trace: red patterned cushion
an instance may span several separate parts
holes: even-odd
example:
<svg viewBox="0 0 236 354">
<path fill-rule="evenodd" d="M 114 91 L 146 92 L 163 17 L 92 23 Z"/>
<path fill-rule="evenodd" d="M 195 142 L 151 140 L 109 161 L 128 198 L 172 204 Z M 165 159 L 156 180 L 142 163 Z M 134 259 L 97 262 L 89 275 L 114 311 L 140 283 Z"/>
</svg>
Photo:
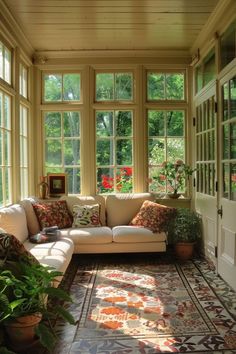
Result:
<svg viewBox="0 0 236 354">
<path fill-rule="evenodd" d="M 69 212 L 66 201 L 62 200 L 60 201 L 51 202 L 40 204 L 42 203 L 37 203 L 33 204 L 33 207 L 39 222 L 41 229 L 45 227 L 56 226 L 61 229 L 64 228 L 71 227 L 72 223 L 72 218 Z"/>
<path fill-rule="evenodd" d="M 176 210 L 175 208 L 169 207 L 147 200 L 143 202 L 143 203 L 138 214 L 134 217 L 130 223 L 130 225 L 142 227 L 145 227 L 149 229 L 154 232 L 162 232 L 167 230 L 168 223 L 171 217 L 174 217 Z"/>
</svg>

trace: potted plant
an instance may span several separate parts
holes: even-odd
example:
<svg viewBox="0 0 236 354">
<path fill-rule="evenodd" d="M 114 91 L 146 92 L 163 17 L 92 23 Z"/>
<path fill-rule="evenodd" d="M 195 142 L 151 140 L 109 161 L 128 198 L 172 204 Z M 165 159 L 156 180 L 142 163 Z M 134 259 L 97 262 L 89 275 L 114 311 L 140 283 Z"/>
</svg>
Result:
<svg viewBox="0 0 236 354">
<path fill-rule="evenodd" d="M 164 184 L 166 185 L 168 192 L 170 192 L 169 196 L 173 198 L 178 198 L 180 194 L 180 192 L 183 192 L 185 188 L 186 180 L 192 175 L 195 170 L 181 160 L 178 160 L 174 163 L 170 162 L 166 162 L 166 161 L 162 163 L 161 168 L 158 172 L 158 175 L 153 177 L 153 179 L 157 180 L 159 184 L 163 185 Z"/>
<path fill-rule="evenodd" d="M 200 240 L 202 235 L 202 230 L 201 219 L 196 212 L 190 209 L 184 208 L 177 208 L 176 213 L 172 220 L 170 220 L 168 227 L 168 239 L 170 244 L 174 245 L 177 258 L 183 260 L 187 260 L 191 258 L 193 254 L 195 243 Z"/>
<path fill-rule="evenodd" d="M 75 324 L 73 317 L 64 307 L 60 305 L 59 300 L 67 301 L 71 301 L 70 296 L 61 289 L 53 286 L 56 277 L 62 276 L 62 273 L 36 263 L 30 263 L 20 260 L 17 269 L 17 275 L 13 270 L 1 268 L 0 277 L 0 324 L 6 328 L 7 336 L 10 340 L 12 344 L 9 346 L 13 349 L 21 349 L 30 345 L 34 341 L 36 336 L 38 336 L 40 343 L 49 350 L 52 350 L 56 341 L 56 336 L 53 330 L 53 321 L 59 316 L 72 324 Z M 53 300 L 53 307 L 51 304 L 50 299 Z"/>
</svg>

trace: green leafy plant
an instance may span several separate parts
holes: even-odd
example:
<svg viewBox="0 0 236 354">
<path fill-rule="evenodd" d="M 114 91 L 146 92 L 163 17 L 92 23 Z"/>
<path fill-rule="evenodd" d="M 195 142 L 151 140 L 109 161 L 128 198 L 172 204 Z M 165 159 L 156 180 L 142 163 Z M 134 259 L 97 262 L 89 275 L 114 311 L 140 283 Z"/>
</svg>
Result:
<svg viewBox="0 0 236 354">
<path fill-rule="evenodd" d="M 158 176 L 154 177 L 153 178 L 157 180 L 159 184 L 164 185 L 162 184 L 166 184 L 167 188 L 168 191 L 172 193 L 176 193 L 184 191 L 185 187 L 186 181 L 193 173 L 196 169 L 192 169 L 189 165 L 185 164 L 182 160 L 178 160 L 174 163 L 170 162 L 163 162 L 159 171 Z"/>
<path fill-rule="evenodd" d="M 37 263 L 30 264 L 21 260 L 18 264 L 18 270 L 16 275 L 12 270 L 6 269 L 1 270 L 0 275 L 0 324 L 4 324 L 13 321 L 17 318 L 28 315 L 38 313 L 42 314 L 43 321 L 41 321 L 36 329 L 36 334 L 39 338 L 41 344 L 49 350 L 52 350 L 56 341 L 56 335 L 53 329 L 53 322 L 59 316 L 71 324 L 75 324 L 74 317 L 59 303 L 62 301 L 72 302 L 70 297 L 66 292 L 59 288 L 54 287 L 53 283 L 58 276 L 62 276 L 62 273 L 57 271 L 50 267 L 45 267 Z"/>
<path fill-rule="evenodd" d="M 168 227 L 168 239 L 171 244 L 175 244 L 179 242 L 183 242 L 190 243 L 195 242 L 201 239 L 202 235 L 202 223 L 201 219 L 195 211 L 185 208 L 177 208 L 176 213 L 174 218 L 170 220 Z"/>
</svg>

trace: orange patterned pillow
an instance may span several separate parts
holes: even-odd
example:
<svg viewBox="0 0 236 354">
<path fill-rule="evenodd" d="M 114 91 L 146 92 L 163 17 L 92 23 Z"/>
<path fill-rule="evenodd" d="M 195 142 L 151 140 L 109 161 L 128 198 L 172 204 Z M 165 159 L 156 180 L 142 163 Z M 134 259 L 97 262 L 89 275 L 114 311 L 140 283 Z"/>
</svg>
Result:
<svg viewBox="0 0 236 354">
<path fill-rule="evenodd" d="M 170 218 L 174 217 L 176 210 L 175 208 L 169 207 L 147 200 L 143 202 L 143 203 L 138 214 L 134 217 L 130 223 L 130 225 L 148 228 L 149 229 L 154 232 L 163 232 L 167 231 L 168 221 L 169 223 Z"/>
<path fill-rule="evenodd" d="M 33 206 L 35 212 L 39 222 L 41 230 L 45 227 L 58 226 L 59 229 L 71 227 L 72 223 L 72 218 L 69 212 L 66 201 L 62 200 L 61 201 L 49 202 L 41 204 L 42 203 L 34 203 Z"/>
</svg>

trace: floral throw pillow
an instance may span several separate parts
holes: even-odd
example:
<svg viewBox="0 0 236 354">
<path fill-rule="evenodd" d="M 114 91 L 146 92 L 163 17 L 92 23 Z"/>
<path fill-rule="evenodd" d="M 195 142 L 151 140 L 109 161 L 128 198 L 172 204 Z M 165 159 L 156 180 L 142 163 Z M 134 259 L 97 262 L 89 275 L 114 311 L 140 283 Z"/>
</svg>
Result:
<svg viewBox="0 0 236 354">
<path fill-rule="evenodd" d="M 166 232 L 167 228 L 170 218 L 174 217 L 176 212 L 176 209 L 171 207 L 167 207 L 167 206 L 152 202 L 152 201 L 147 200 L 145 201 L 144 201 L 140 209 L 140 210 L 130 223 L 130 225 L 142 227 L 145 227 L 156 233 L 157 232 Z"/>
<path fill-rule="evenodd" d="M 100 219 L 100 205 L 98 204 L 94 204 L 92 205 L 74 205 L 73 208 L 73 222 L 72 227 L 77 227 L 81 228 L 90 227 L 96 227 L 101 226 Z"/>
<path fill-rule="evenodd" d="M 46 227 L 56 226 L 60 229 L 71 227 L 72 223 L 72 218 L 69 212 L 66 201 L 62 200 L 62 201 L 49 202 L 43 203 L 34 203 L 33 206 L 35 212 L 39 222 L 41 230 Z"/>
</svg>

